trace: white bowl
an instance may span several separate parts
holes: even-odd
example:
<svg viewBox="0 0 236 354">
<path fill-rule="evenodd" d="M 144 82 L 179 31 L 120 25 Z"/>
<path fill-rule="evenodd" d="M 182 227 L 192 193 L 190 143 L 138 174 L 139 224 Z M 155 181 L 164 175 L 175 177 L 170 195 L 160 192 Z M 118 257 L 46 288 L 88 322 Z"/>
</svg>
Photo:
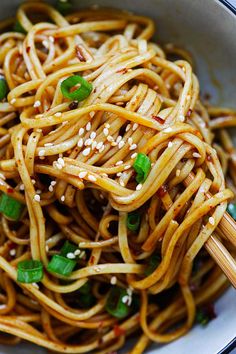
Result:
<svg viewBox="0 0 236 354">
<path fill-rule="evenodd" d="M 210 93 L 212 97 L 212 102 L 236 108 L 236 47 L 235 43 L 236 33 L 236 0 L 230 0 L 235 4 L 235 8 L 230 5 L 228 1 L 210 0 L 127 0 L 121 1 L 103 0 L 75 0 L 76 7 L 89 6 L 94 4 L 117 7 L 130 10 L 140 14 L 148 15 L 156 20 L 157 28 L 156 41 L 172 42 L 189 49 L 193 55 L 196 62 L 197 73 L 200 79 L 202 93 Z M 229 348 L 222 349 L 236 337 L 236 313 L 235 290 L 230 289 L 216 302 L 216 310 L 218 317 L 205 328 L 196 325 L 190 333 L 178 340 L 164 346 L 153 346 L 149 349 L 148 354 L 199 354 L 203 354 L 230 353 Z M 25 343 L 16 347 L 0 346 L 0 354 L 20 354 L 45 353 L 44 349 Z M 15 13 L 16 6 L 23 2 L 19 0 L 0 0 L 1 6 L 0 16 L 4 18 Z M 124 352 L 127 353 L 128 346 Z M 234 343 L 230 346 L 234 348 Z"/>
</svg>

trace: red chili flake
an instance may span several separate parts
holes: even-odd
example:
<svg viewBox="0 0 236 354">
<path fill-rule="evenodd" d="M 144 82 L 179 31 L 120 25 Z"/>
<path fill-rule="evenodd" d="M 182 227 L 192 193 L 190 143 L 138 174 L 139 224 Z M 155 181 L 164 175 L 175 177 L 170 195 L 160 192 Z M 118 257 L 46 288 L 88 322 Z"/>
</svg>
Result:
<svg viewBox="0 0 236 354">
<path fill-rule="evenodd" d="M 91 256 L 90 263 L 92 266 L 94 264 L 95 260 L 95 256 Z"/>
<path fill-rule="evenodd" d="M 10 188 L 7 188 L 7 193 L 12 194 L 10 193 L 14 193 L 14 189 Z"/>
<path fill-rule="evenodd" d="M 158 122 L 158 123 L 163 124 L 164 124 L 165 120 L 162 118 L 158 116 L 154 115 L 152 115 L 152 118 Z"/>
<path fill-rule="evenodd" d="M 187 117 L 190 117 L 192 113 L 192 109 L 189 109 L 187 113 Z"/>
<path fill-rule="evenodd" d="M 206 157 L 207 161 L 212 162 L 213 160 L 211 155 L 207 155 L 207 159 Z"/>
<path fill-rule="evenodd" d="M 167 192 L 168 190 L 168 186 L 165 184 L 161 186 L 157 191 L 157 195 L 159 198 L 163 198 Z"/>
<path fill-rule="evenodd" d="M 81 61 L 79 62 L 86 62 L 86 60 L 83 54 L 80 46 L 78 45 L 77 44 L 75 48 L 76 52 L 76 54 L 77 58 Z"/>
<path fill-rule="evenodd" d="M 115 72 L 123 74 L 127 73 L 128 69 L 127 68 L 123 68 Z"/>
<path fill-rule="evenodd" d="M 114 328 L 113 328 L 115 336 L 117 337 L 121 336 L 125 334 L 125 330 L 124 330 L 120 327 L 118 325 L 114 325 Z"/>
<path fill-rule="evenodd" d="M 78 107 L 78 101 L 74 101 L 70 103 L 69 108 L 71 110 L 77 109 Z"/>
<path fill-rule="evenodd" d="M 31 48 L 30 46 L 27 46 L 26 51 L 28 54 L 30 52 Z"/>
</svg>

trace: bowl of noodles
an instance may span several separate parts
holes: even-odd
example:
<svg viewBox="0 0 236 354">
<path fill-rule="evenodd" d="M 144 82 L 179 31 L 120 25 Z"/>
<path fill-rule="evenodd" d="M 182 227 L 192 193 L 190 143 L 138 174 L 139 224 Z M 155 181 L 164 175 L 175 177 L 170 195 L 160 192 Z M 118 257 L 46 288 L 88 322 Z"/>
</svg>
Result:
<svg viewBox="0 0 236 354">
<path fill-rule="evenodd" d="M 224 220 L 236 221 L 236 153 L 234 128 L 236 124 L 235 83 L 235 67 L 236 47 L 231 44 L 236 31 L 235 9 L 225 1 L 126 0 L 119 4 L 108 1 L 76 1 L 60 0 L 56 2 L 14 1 L 10 4 L 4 0 L 1 4 L 0 43 L 0 341 L 0 352 L 5 354 L 38 352 L 109 354 L 122 353 L 139 354 L 196 353 L 211 354 L 220 352 L 235 336 L 235 294 L 221 268 L 218 251 L 223 248 L 230 259 L 236 256 L 233 230 L 229 236 L 223 227 Z"/>
</svg>

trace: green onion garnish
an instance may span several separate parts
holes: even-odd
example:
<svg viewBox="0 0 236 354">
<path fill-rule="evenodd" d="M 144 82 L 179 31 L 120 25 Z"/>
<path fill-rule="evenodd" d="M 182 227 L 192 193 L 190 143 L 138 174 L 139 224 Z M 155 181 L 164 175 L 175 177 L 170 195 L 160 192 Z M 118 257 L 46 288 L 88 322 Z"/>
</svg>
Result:
<svg viewBox="0 0 236 354">
<path fill-rule="evenodd" d="M 70 1 L 66 0 L 62 1 L 64 0 L 58 0 L 56 4 L 56 9 L 63 15 L 67 15 L 72 9 L 72 5 Z"/>
<path fill-rule="evenodd" d="M 215 312 L 214 305 L 210 303 L 197 309 L 196 316 L 196 321 L 202 325 L 202 326 L 206 326 L 212 319 L 216 318 L 216 314 Z"/>
<path fill-rule="evenodd" d="M 77 263 L 75 260 L 67 258 L 63 256 L 59 255 L 54 255 L 51 259 L 47 267 L 47 270 L 51 272 L 59 274 L 59 275 L 68 276 L 71 274 Z"/>
<path fill-rule="evenodd" d="M 77 246 L 73 244 L 68 241 L 66 241 L 63 246 L 60 253 L 61 256 L 67 257 L 67 254 L 70 253 L 74 253 L 78 248 Z"/>
<path fill-rule="evenodd" d="M 79 102 L 82 101 L 89 96 L 93 89 L 92 85 L 88 82 L 82 77 L 78 75 L 73 75 L 64 80 L 61 84 L 61 91 L 64 97 L 65 97 L 71 100 L 75 101 L 75 100 Z M 76 90 L 76 87 L 78 84 L 80 85 Z M 70 89 L 75 88 L 74 92 Z"/>
<path fill-rule="evenodd" d="M 15 199 L 4 193 L 3 192 L 0 198 L 0 213 L 2 213 L 7 217 L 12 220 L 17 221 L 19 220 L 23 209 L 23 205 L 18 201 Z"/>
<path fill-rule="evenodd" d="M 145 273 L 146 276 L 148 276 L 154 272 L 157 267 L 160 263 L 161 262 L 161 258 L 160 255 L 156 254 L 154 254 L 150 257 L 149 262 L 149 263 L 144 273 Z"/>
<path fill-rule="evenodd" d="M 24 34 L 28 33 L 26 31 L 20 23 L 19 21 L 16 21 L 14 25 L 13 30 L 14 32 L 18 32 Z"/>
<path fill-rule="evenodd" d="M 113 287 L 110 292 L 105 307 L 107 312 L 114 317 L 121 319 L 125 317 L 129 314 L 130 310 L 130 308 L 127 303 L 128 294 L 126 290 L 122 288 L 117 287 Z"/>
<path fill-rule="evenodd" d="M 132 212 L 128 214 L 127 219 L 127 225 L 128 229 L 135 232 L 136 231 L 139 229 L 141 220 L 140 214 L 136 212 Z"/>
<path fill-rule="evenodd" d="M 35 260 L 27 260 L 25 261 L 19 262 L 17 266 L 17 281 L 21 283 L 33 283 L 41 281 L 43 277 L 43 265 L 41 261 Z"/>
<path fill-rule="evenodd" d="M 235 221 L 236 219 L 236 204 L 232 203 L 229 203 L 227 207 L 227 211 L 231 216 Z"/>
<path fill-rule="evenodd" d="M 2 99 L 6 98 L 7 94 L 9 91 L 9 89 L 6 81 L 4 77 L 1 76 L 0 79 L 0 100 L 4 100 Z"/>
<path fill-rule="evenodd" d="M 136 177 L 136 181 L 139 183 L 143 183 L 146 179 L 151 168 L 151 162 L 148 156 L 142 153 L 138 153 L 138 154 L 133 165 L 133 167 L 137 174 Z"/>
</svg>

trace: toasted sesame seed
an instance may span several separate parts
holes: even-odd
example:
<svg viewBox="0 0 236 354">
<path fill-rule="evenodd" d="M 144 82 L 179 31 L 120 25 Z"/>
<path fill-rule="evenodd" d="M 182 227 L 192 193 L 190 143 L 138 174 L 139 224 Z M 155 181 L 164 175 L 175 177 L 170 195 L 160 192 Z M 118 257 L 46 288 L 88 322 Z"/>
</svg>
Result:
<svg viewBox="0 0 236 354">
<path fill-rule="evenodd" d="M 171 148 L 173 145 L 173 143 L 171 142 L 168 143 L 168 148 Z"/>
<path fill-rule="evenodd" d="M 31 285 L 38 289 L 39 289 L 39 285 L 35 282 L 33 283 L 31 283 Z"/>
<path fill-rule="evenodd" d="M 131 126 L 131 124 L 128 124 L 126 127 L 125 131 L 128 132 L 130 130 Z"/>
<path fill-rule="evenodd" d="M 91 148 L 89 147 L 85 149 L 84 149 L 82 153 L 84 156 L 88 156 L 90 154 Z"/>
<path fill-rule="evenodd" d="M 33 185 L 36 183 L 35 179 L 32 179 L 31 181 Z"/>
<path fill-rule="evenodd" d="M 201 158 L 201 155 L 199 153 L 195 152 L 191 155 L 196 158 Z"/>
<path fill-rule="evenodd" d="M 44 156 L 45 155 L 45 151 L 46 150 L 42 149 L 40 150 L 39 151 L 38 156 Z"/>
<path fill-rule="evenodd" d="M 138 123 L 134 123 L 132 129 L 134 131 L 138 128 L 139 124 Z"/>
<path fill-rule="evenodd" d="M 116 276 L 112 276 L 110 282 L 113 286 L 114 285 L 117 283 L 117 279 Z"/>
<path fill-rule="evenodd" d="M 98 143 L 97 144 L 96 149 L 98 149 L 98 150 L 103 146 L 103 142 L 102 141 Z"/>
<path fill-rule="evenodd" d="M 63 166 L 64 168 L 65 163 L 63 159 L 64 158 L 59 157 L 57 161 L 57 163 Z"/>
<path fill-rule="evenodd" d="M 82 250 L 78 249 L 74 251 L 74 255 L 77 256 L 82 252 L 80 251 Z"/>
<path fill-rule="evenodd" d="M 61 112 L 57 112 L 57 114 L 56 112 L 54 116 L 57 117 L 61 117 L 62 115 L 62 113 Z"/>
<path fill-rule="evenodd" d="M 16 249 L 11 249 L 9 252 L 9 253 L 11 256 L 15 256 L 16 254 Z"/>
<path fill-rule="evenodd" d="M 54 189 L 52 185 L 51 184 L 48 188 L 50 192 L 53 192 Z"/>
<path fill-rule="evenodd" d="M 138 191 L 142 189 L 142 184 L 141 183 L 136 186 L 136 190 Z"/>
<path fill-rule="evenodd" d="M 14 98 L 9 102 L 12 104 L 14 104 L 16 101 L 16 99 Z"/>
<path fill-rule="evenodd" d="M 74 253 L 70 252 L 66 254 L 66 257 L 70 259 L 75 259 L 76 257 Z"/>
<path fill-rule="evenodd" d="M 109 135 L 109 131 L 108 128 L 104 128 L 103 131 L 104 135 L 107 136 Z"/>
<path fill-rule="evenodd" d="M 82 147 L 84 143 L 82 138 L 80 138 L 77 143 L 78 148 L 79 147 Z"/>
<path fill-rule="evenodd" d="M 97 142 L 95 141 L 93 141 L 92 146 L 92 150 L 94 150 L 97 146 Z"/>
<path fill-rule="evenodd" d="M 213 217 L 209 217 L 209 223 L 214 226 L 215 224 L 215 219 Z"/>
<path fill-rule="evenodd" d="M 55 43 L 53 42 L 55 41 L 53 36 L 49 36 L 49 40 L 51 43 Z"/>
<path fill-rule="evenodd" d="M 118 176 L 116 177 L 121 177 L 122 176 L 122 172 L 118 172 L 116 175 Z"/>
<path fill-rule="evenodd" d="M 104 125 L 108 130 L 110 128 L 110 124 L 109 123 L 105 123 Z"/>
<path fill-rule="evenodd" d="M 123 140 L 119 142 L 118 147 L 120 150 L 125 144 L 125 142 Z"/>
<path fill-rule="evenodd" d="M 91 130 L 91 123 L 89 121 L 86 125 L 86 130 L 89 131 Z"/>
<path fill-rule="evenodd" d="M 45 48 L 49 48 L 49 44 L 47 40 L 43 40 L 42 43 Z"/>
<path fill-rule="evenodd" d="M 102 153 L 104 151 L 105 147 L 104 145 L 99 149 L 99 153 Z"/>
<path fill-rule="evenodd" d="M 65 196 L 63 194 L 60 199 L 61 199 L 62 202 L 66 201 L 65 200 Z"/>
<path fill-rule="evenodd" d="M 136 152 L 131 155 L 131 159 L 135 159 L 137 157 L 137 153 Z"/>
<path fill-rule="evenodd" d="M 42 106 L 41 105 L 41 101 L 37 100 L 37 102 L 36 100 L 33 106 L 35 108 Z"/>
<path fill-rule="evenodd" d="M 119 161 L 118 161 L 114 164 L 117 166 L 119 166 L 123 164 L 123 161 L 121 160 Z"/>
<path fill-rule="evenodd" d="M 94 110 L 93 112 L 92 110 L 89 114 L 91 118 L 93 118 L 95 114 Z"/>
<path fill-rule="evenodd" d="M 82 171 L 78 174 L 79 178 L 81 178 L 82 180 L 82 178 L 86 177 L 87 173 L 87 171 Z"/>
<path fill-rule="evenodd" d="M 96 132 L 92 131 L 94 132 L 91 132 L 90 137 L 91 139 L 95 139 L 96 137 Z"/>
<path fill-rule="evenodd" d="M 120 178 L 119 183 L 123 188 L 125 185 L 125 184 L 123 180 L 121 179 Z"/>
<path fill-rule="evenodd" d="M 129 137 L 128 140 L 128 144 L 131 146 L 133 144 L 133 140 L 132 137 Z"/>
<path fill-rule="evenodd" d="M 185 117 L 182 115 L 180 115 L 179 118 L 180 121 L 183 122 L 185 121 Z"/>
<path fill-rule="evenodd" d="M 46 252 L 49 252 L 49 246 L 47 244 L 45 247 Z"/>
<path fill-rule="evenodd" d="M 127 169 L 131 168 L 131 165 L 125 165 L 124 168 L 124 170 L 129 170 Z"/>
<path fill-rule="evenodd" d="M 92 144 L 93 140 L 89 138 L 87 140 L 86 138 L 84 145 L 86 146 L 90 146 Z"/>
<path fill-rule="evenodd" d="M 97 178 L 93 175 L 88 175 L 88 180 L 93 182 L 97 181 Z"/>
<path fill-rule="evenodd" d="M 122 297 L 122 303 L 127 304 L 128 304 L 129 298 L 129 297 L 130 296 L 126 295 Z"/>
<path fill-rule="evenodd" d="M 167 133 L 172 132 L 172 128 L 170 127 L 169 127 L 165 129 L 161 132 Z"/>
<path fill-rule="evenodd" d="M 100 272 L 101 270 L 102 269 L 98 266 L 95 266 L 94 268 L 96 272 Z"/>
<path fill-rule="evenodd" d="M 23 191 L 25 190 L 25 188 L 24 184 L 21 184 L 19 187 L 20 190 Z"/>
<path fill-rule="evenodd" d="M 38 202 L 40 202 L 40 198 L 41 199 L 39 194 L 35 194 L 34 196 L 34 200 Z"/>
<path fill-rule="evenodd" d="M 181 175 L 179 174 L 181 173 L 180 169 L 177 169 L 176 171 L 176 175 L 177 177 Z"/>
<path fill-rule="evenodd" d="M 52 143 L 46 143 L 45 142 L 44 147 L 49 147 L 55 145 Z"/>
<path fill-rule="evenodd" d="M 132 144 L 129 149 L 130 150 L 135 150 L 137 148 L 137 144 Z"/>
<path fill-rule="evenodd" d="M 122 140 L 122 136 L 119 135 L 116 140 L 117 144 L 118 143 Z"/>
<path fill-rule="evenodd" d="M 54 186 L 55 186 L 57 182 L 55 181 L 51 181 L 51 185 Z"/>
<path fill-rule="evenodd" d="M 117 142 L 113 141 L 111 142 L 111 146 L 117 146 Z"/>
<path fill-rule="evenodd" d="M 114 139 L 110 134 L 109 136 L 108 134 L 107 139 L 109 142 L 113 142 L 114 140 Z"/>
<path fill-rule="evenodd" d="M 79 131 L 79 136 L 82 136 L 84 133 L 84 128 L 80 128 Z"/>
</svg>

